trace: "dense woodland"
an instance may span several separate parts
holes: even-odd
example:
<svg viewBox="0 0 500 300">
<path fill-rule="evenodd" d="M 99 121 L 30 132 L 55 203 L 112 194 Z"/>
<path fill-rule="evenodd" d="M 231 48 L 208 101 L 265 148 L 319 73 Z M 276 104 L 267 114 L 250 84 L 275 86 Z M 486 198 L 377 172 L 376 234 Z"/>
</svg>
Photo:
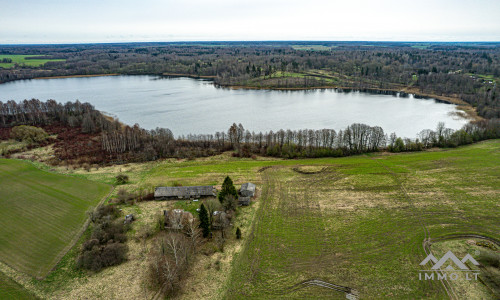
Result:
<svg viewBox="0 0 500 300">
<path fill-rule="evenodd" d="M 248 157 L 263 155 L 287 158 L 310 157 L 334 157 L 379 151 L 385 149 L 395 152 L 420 150 L 432 147 L 454 147 L 486 139 L 500 137 L 500 119 L 488 119 L 472 122 L 457 131 L 445 127 L 441 122 L 435 130 L 428 129 L 421 131 L 417 138 L 398 137 L 394 134 L 385 133 L 381 127 L 355 123 L 342 130 L 325 129 L 315 130 L 283 130 L 264 132 L 252 132 L 244 128 L 242 124 L 233 124 L 228 130 L 210 134 L 181 136 L 176 139 L 169 129 L 159 128 L 152 130 L 145 130 L 138 125 L 128 126 L 102 114 L 89 103 L 71 102 L 64 104 L 51 100 L 44 102 L 34 99 L 18 103 L 14 101 L 0 102 L 0 139 L 15 138 L 19 140 L 31 140 L 30 146 L 36 147 L 37 141 L 32 137 L 42 135 L 44 144 L 54 143 L 55 156 L 51 164 L 94 164 L 148 161 L 164 158 L 190 158 L 214 155 L 233 149 L 235 156 Z M 45 133 L 31 132 L 36 130 L 22 125 L 29 125 L 43 128 Z M 56 137 L 47 139 L 45 132 Z M 7 156 L 13 153 L 0 153 Z"/>
<path fill-rule="evenodd" d="M 40 55 L 49 58 L 65 59 L 66 61 L 49 62 L 40 67 L 17 65 L 11 69 L 0 69 L 0 83 L 14 80 L 48 76 L 106 74 L 182 74 L 197 77 L 210 77 L 219 86 L 243 86 L 261 88 L 294 88 L 331 87 L 384 90 L 401 90 L 408 89 L 418 93 L 457 97 L 474 106 L 480 116 L 490 119 L 500 117 L 500 91 L 497 83 L 500 77 L 500 43 L 417 43 L 369 42 L 210 42 L 194 43 L 140 43 L 118 44 L 54 45 L 0 45 L 0 54 L 15 54 Z"/>
</svg>

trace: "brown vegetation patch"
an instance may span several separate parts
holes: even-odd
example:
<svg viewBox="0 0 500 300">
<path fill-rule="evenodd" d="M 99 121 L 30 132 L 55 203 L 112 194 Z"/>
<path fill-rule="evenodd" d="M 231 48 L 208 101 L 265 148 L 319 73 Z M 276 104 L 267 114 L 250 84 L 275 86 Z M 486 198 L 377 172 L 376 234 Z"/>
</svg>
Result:
<svg viewBox="0 0 500 300">
<path fill-rule="evenodd" d="M 318 174 L 323 172 L 326 171 L 327 167 L 323 166 L 309 166 L 305 165 L 303 166 L 298 166 L 291 169 L 295 171 L 296 172 L 302 174 Z"/>
<path fill-rule="evenodd" d="M 149 202 L 142 202 L 134 206 L 124 207 L 122 213 L 124 215 L 132 213 L 136 216 L 136 220 L 132 225 L 132 229 L 129 233 L 133 238 L 129 239 L 126 243 L 129 249 L 127 261 L 117 266 L 110 267 L 98 273 L 93 274 L 91 273 L 87 276 L 73 279 L 63 290 L 56 291 L 50 298 L 57 299 L 151 299 L 154 293 L 149 290 L 144 280 L 148 266 L 146 255 L 151 245 L 151 240 L 142 238 L 143 230 L 154 231 L 155 215 L 170 207 L 174 202 L 163 201 L 159 202 L 155 201 Z"/>
</svg>

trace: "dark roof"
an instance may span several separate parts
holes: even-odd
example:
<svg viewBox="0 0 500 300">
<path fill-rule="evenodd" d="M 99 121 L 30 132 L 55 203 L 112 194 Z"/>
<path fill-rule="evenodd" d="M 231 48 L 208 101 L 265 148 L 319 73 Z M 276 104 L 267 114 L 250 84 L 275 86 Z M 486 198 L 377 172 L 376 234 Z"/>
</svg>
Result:
<svg viewBox="0 0 500 300">
<path fill-rule="evenodd" d="M 239 197 L 238 200 L 239 205 L 243 205 L 246 206 L 250 204 L 251 198 L 249 197 Z"/>
<path fill-rule="evenodd" d="M 205 196 L 215 196 L 215 190 L 213 186 L 187 186 L 183 187 L 155 187 L 154 197 L 176 197 L 185 198 Z"/>
</svg>

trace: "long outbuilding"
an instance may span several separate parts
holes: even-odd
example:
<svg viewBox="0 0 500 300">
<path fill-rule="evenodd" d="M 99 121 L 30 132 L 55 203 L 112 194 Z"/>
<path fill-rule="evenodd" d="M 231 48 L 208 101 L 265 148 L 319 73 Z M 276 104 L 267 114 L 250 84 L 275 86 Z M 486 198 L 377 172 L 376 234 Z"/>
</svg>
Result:
<svg viewBox="0 0 500 300">
<path fill-rule="evenodd" d="M 216 197 L 216 190 L 214 186 L 183 186 L 181 187 L 156 187 L 154 194 L 155 199 L 191 199 L 203 197 Z"/>
</svg>

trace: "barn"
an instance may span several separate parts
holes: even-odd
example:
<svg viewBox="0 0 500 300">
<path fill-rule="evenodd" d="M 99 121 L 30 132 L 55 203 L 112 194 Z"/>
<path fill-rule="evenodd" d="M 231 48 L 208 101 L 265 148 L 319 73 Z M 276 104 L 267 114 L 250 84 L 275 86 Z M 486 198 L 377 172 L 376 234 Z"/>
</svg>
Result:
<svg viewBox="0 0 500 300">
<path fill-rule="evenodd" d="M 240 195 L 244 197 L 253 197 L 255 194 L 256 189 L 256 185 L 252 183 L 243 183 L 240 190 Z"/>
<path fill-rule="evenodd" d="M 214 186 L 184 186 L 182 187 L 155 187 L 154 197 L 158 200 L 163 199 L 191 199 L 205 197 L 216 197 L 216 190 Z"/>
</svg>

